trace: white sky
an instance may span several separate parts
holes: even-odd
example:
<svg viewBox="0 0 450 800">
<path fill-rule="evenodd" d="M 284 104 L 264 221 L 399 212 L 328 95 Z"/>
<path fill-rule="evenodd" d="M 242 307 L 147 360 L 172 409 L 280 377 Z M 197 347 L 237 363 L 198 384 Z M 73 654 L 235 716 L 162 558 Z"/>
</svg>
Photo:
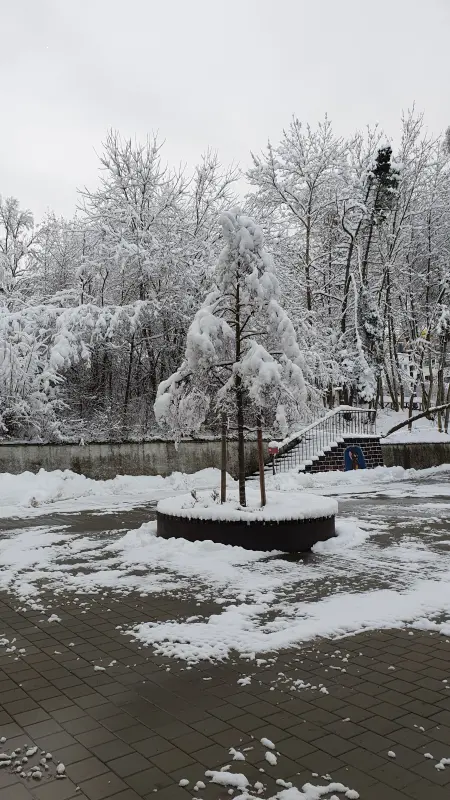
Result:
<svg viewBox="0 0 450 800">
<path fill-rule="evenodd" d="M 413 105 L 425 112 L 427 126 L 436 133 L 450 125 L 450 0 L 228 0 L 224 3 L 207 0 L 0 0 L 1 45 L 0 50 L 0 194 L 13 194 L 39 218 L 48 207 L 68 216 L 74 212 L 77 186 L 96 184 L 97 155 L 109 126 L 139 138 L 155 130 L 165 139 L 165 158 L 172 163 L 193 166 L 208 145 L 217 150 L 223 163 L 234 161 L 245 167 L 249 162 L 249 151 L 263 148 L 269 136 L 275 142 L 293 114 L 313 124 L 327 112 L 339 134 L 350 134 L 355 128 L 379 121 L 388 135 L 397 135 L 401 111 Z"/>
</svg>

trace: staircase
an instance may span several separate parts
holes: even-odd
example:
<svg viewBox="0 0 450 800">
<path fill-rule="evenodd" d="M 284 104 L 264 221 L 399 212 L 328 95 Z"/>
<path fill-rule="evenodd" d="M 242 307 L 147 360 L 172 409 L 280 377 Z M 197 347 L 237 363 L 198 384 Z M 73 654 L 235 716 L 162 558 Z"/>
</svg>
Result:
<svg viewBox="0 0 450 800">
<path fill-rule="evenodd" d="M 270 443 L 278 446 L 278 453 L 270 458 L 266 465 L 266 472 L 275 474 L 295 469 L 299 472 L 311 473 L 345 469 L 344 454 L 348 446 L 359 446 L 363 453 L 367 467 L 372 468 L 383 465 L 382 453 L 379 436 L 376 435 L 376 411 L 345 406 L 339 406 L 318 420 L 280 442 Z"/>
</svg>

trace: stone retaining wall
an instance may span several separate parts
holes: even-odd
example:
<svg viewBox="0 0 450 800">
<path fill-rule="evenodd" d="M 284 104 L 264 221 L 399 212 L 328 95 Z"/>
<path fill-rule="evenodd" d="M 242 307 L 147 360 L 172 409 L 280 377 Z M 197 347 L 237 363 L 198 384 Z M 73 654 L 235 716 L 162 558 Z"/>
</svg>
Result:
<svg viewBox="0 0 450 800">
<path fill-rule="evenodd" d="M 181 441 L 176 448 L 174 441 L 157 441 L 141 443 L 90 443 L 85 445 L 65 444 L 0 444 L 0 472 L 7 472 L 17 474 L 27 471 L 36 472 L 42 468 L 48 471 L 59 469 L 63 470 L 67 469 L 94 479 L 106 479 L 113 478 L 117 475 L 159 475 L 166 476 L 176 471 L 187 473 L 192 473 L 207 467 L 220 467 L 221 444 L 219 440 Z M 247 473 L 254 473 L 258 468 L 256 442 L 249 441 L 245 444 Z M 228 442 L 228 473 L 237 477 L 237 441 Z"/>
<path fill-rule="evenodd" d="M 397 466 L 401 466 L 407 469 L 412 468 L 419 469 L 423 469 L 444 464 L 450 464 L 450 443 L 446 442 L 422 442 L 400 443 L 390 444 L 382 440 L 381 443 L 384 465 L 388 467 Z"/>
</svg>

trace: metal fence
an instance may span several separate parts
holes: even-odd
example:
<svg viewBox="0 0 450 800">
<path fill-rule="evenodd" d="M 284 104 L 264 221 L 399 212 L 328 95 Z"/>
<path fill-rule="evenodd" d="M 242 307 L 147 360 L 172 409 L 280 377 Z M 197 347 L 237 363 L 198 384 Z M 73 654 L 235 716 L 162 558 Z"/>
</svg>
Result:
<svg viewBox="0 0 450 800">
<path fill-rule="evenodd" d="M 280 446 L 278 453 L 273 460 L 273 467 L 275 472 L 287 471 L 312 463 L 313 457 L 318 457 L 329 447 L 343 437 L 351 435 L 355 436 L 376 435 L 376 410 L 342 408 L 340 407 L 329 413 L 324 417 L 308 426 Z"/>
</svg>

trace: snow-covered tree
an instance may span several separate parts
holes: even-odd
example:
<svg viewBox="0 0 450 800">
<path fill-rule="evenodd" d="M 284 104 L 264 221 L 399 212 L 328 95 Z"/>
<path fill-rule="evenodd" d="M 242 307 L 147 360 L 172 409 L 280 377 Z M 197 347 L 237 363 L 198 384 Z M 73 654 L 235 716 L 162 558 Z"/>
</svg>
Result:
<svg viewBox="0 0 450 800">
<path fill-rule="evenodd" d="M 159 383 L 173 373 L 182 360 L 188 327 L 208 286 L 223 243 L 216 218 L 226 209 L 235 207 L 236 170 L 221 165 L 215 152 L 207 151 L 191 174 L 164 164 L 162 145 L 152 137 L 140 144 L 111 131 L 105 140 L 99 183 L 81 193 L 83 207 L 68 221 L 49 213 L 39 225 L 14 197 L 0 200 L 0 408 L 5 436 L 84 436 L 114 438 L 152 435 L 154 428 L 153 403 Z M 362 129 L 344 140 L 336 136 L 328 119 L 314 127 L 294 118 L 276 142 L 255 158 L 248 174 L 251 192 L 245 198 L 245 215 L 259 220 L 267 249 L 277 267 L 278 299 L 295 328 L 310 416 L 320 416 L 326 403 L 332 406 L 339 386 L 343 402 L 369 402 L 378 406 L 387 394 L 397 410 L 419 390 L 425 409 L 447 394 L 450 354 L 440 321 L 443 307 L 449 306 L 450 260 L 450 138 L 448 132 L 433 138 L 426 130 L 422 116 L 413 110 L 404 114 L 399 144 L 395 146 L 378 127 Z M 209 370 L 210 393 L 220 392 L 230 381 L 229 364 Z M 244 390 L 245 411 L 249 426 L 256 424 L 256 412 L 250 412 L 250 394 Z M 208 426 L 218 408 L 210 403 L 205 422 Z M 184 431 L 192 423 L 189 412 L 180 420 Z M 231 414 L 234 394 L 225 392 Z M 273 353 L 261 336 L 255 340 Z"/>
<path fill-rule="evenodd" d="M 307 393 L 303 376 L 304 362 L 291 321 L 279 303 L 279 286 L 270 257 L 264 248 L 261 228 L 250 218 L 236 210 L 221 215 L 220 222 L 225 243 L 216 268 L 213 285 L 189 328 L 184 359 L 179 369 L 169 378 L 160 384 L 154 408 L 156 417 L 160 424 L 166 425 L 178 435 L 199 429 L 209 414 L 218 416 L 224 412 L 235 418 L 238 438 L 239 503 L 245 506 L 244 428 L 246 421 L 257 419 L 259 424 L 274 425 L 285 434 L 291 425 L 307 414 Z"/>
<path fill-rule="evenodd" d="M 33 240 L 33 216 L 30 210 L 21 210 L 17 199 L 13 197 L 8 197 L 4 199 L 0 195 L 0 298 L 6 298 L 7 302 L 18 288 L 26 273 L 29 250 Z"/>
</svg>

